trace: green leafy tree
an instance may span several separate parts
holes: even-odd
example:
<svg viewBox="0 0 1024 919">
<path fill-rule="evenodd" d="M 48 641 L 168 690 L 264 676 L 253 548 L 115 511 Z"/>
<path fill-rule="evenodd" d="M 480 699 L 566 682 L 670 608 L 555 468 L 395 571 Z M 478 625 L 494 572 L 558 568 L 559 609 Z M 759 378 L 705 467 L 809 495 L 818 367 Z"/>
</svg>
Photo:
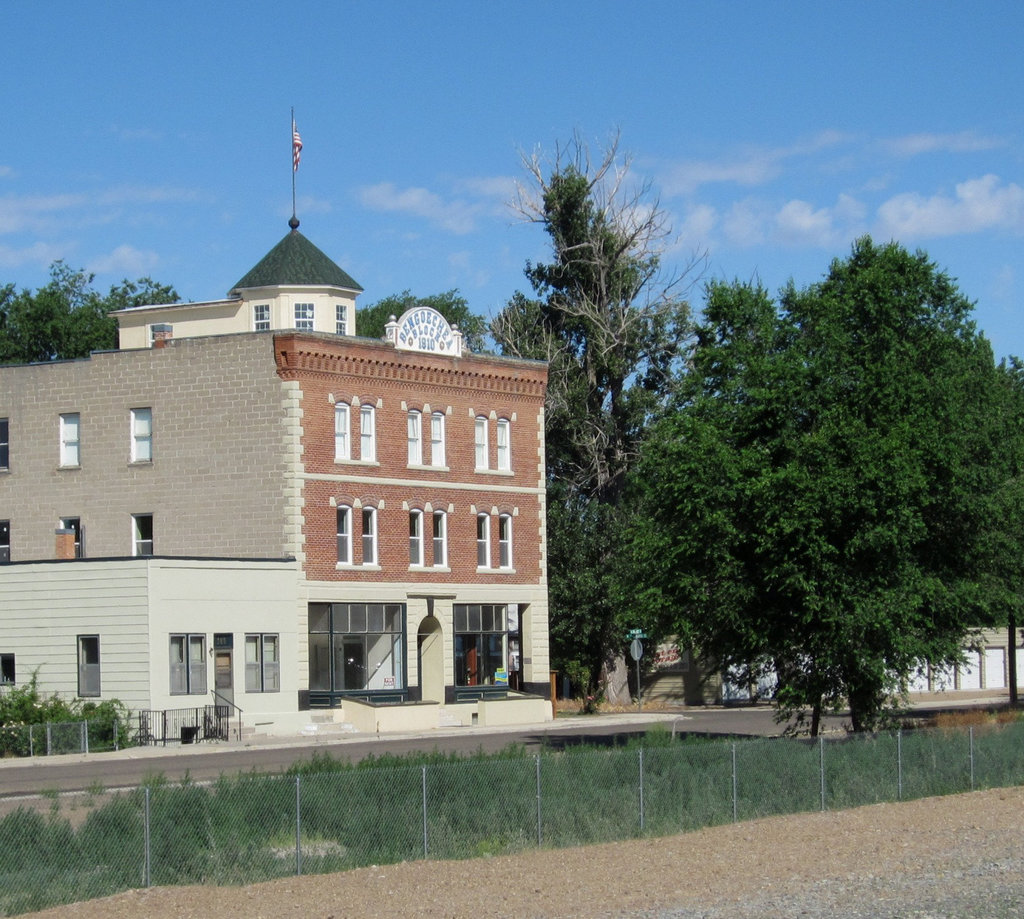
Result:
<svg viewBox="0 0 1024 919">
<path fill-rule="evenodd" d="M 17 293 L 11 284 L 0 289 L 0 363 L 24 363 L 81 358 L 93 351 L 117 348 L 117 323 L 110 311 L 136 305 L 175 302 L 178 298 L 174 289 L 145 278 L 133 282 L 126 279 L 104 296 L 92 288 L 93 275 L 69 267 L 61 260 L 51 265 L 49 282 L 33 293 L 27 289 Z"/>
<path fill-rule="evenodd" d="M 647 586 L 640 599 L 653 611 L 662 611 L 699 650 L 743 681 L 775 674 L 780 718 L 809 716 L 815 734 L 822 711 L 848 704 L 854 730 L 873 728 L 923 663 L 948 664 L 958 660 L 965 635 L 991 617 L 980 584 L 983 533 L 993 481 L 991 423 L 996 378 L 990 347 L 970 321 L 971 304 L 923 253 L 910 254 L 895 243 L 878 247 L 868 238 L 857 241 L 848 260 L 835 260 L 825 280 L 802 291 L 788 286 L 777 307 L 760 287 L 744 284 L 711 284 L 705 314 L 674 409 L 660 422 L 636 481 L 644 496 L 647 517 L 634 528 L 633 546 Z"/>
<path fill-rule="evenodd" d="M 553 662 L 562 671 L 586 675 L 586 685 L 600 685 L 611 703 L 629 702 L 623 651 L 626 620 L 633 614 L 614 602 L 621 534 L 630 511 L 623 501 L 627 473 L 639 457 L 645 424 L 665 397 L 689 327 L 689 307 L 679 292 L 688 273 L 668 276 L 661 271 L 661 252 L 668 233 L 665 214 L 651 198 L 649 186 L 628 187 L 629 163 L 619 162 L 616 139 L 597 164 L 591 163 L 586 145 L 577 137 L 549 163 L 536 156 L 524 161 L 530 185 L 521 189 L 516 205 L 522 218 L 542 226 L 551 241 L 551 262 L 527 265 L 525 273 L 533 289 L 533 298 L 518 292 L 490 325 L 501 354 L 548 361 L 549 371 L 546 407 L 546 451 L 548 475 L 549 592 Z"/>
<path fill-rule="evenodd" d="M 396 295 L 391 295 L 358 310 L 357 317 L 357 332 L 360 337 L 385 338 L 385 325 L 393 315 L 396 319 L 409 309 L 421 306 L 434 308 L 451 323 L 455 324 L 463 334 L 463 344 L 470 351 L 479 353 L 486 349 L 487 322 L 483 317 L 472 313 L 467 302 L 455 288 L 446 292 L 425 297 L 416 297 L 408 290 Z"/>
</svg>

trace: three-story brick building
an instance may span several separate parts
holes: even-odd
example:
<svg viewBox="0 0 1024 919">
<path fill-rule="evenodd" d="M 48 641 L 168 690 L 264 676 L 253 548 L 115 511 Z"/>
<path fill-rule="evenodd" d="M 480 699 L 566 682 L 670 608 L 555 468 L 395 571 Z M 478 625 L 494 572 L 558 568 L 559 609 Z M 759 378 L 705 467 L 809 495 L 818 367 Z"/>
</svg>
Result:
<svg viewBox="0 0 1024 919">
<path fill-rule="evenodd" d="M 41 687 L 83 697 L 119 698 L 134 709 L 155 709 L 225 698 L 263 730 L 292 730 L 309 721 L 312 706 L 365 729 L 549 718 L 544 490 L 544 364 L 462 352 L 461 336 L 432 310 L 416 309 L 390 323 L 385 342 L 355 337 L 355 282 L 294 228 L 222 301 L 137 308 L 119 313 L 123 349 L 72 362 L 0 368 L 0 547 L 0 648 L 4 680 L 22 683 L 35 671 Z"/>
</svg>

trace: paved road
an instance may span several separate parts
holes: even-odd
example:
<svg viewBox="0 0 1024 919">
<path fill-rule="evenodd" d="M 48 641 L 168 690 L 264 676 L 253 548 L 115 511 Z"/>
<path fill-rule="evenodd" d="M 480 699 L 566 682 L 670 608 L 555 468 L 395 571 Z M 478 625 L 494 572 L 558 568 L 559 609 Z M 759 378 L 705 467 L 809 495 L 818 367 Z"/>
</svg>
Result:
<svg viewBox="0 0 1024 919">
<path fill-rule="evenodd" d="M 497 729 L 464 727 L 422 733 L 370 736 L 356 734 L 312 737 L 264 737 L 232 742 L 136 748 L 117 752 L 24 759 L 0 759 L 0 798 L 55 791 L 62 792 L 133 787 L 160 775 L 173 782 L 187 777 L 197 783 L 243 772 L 281 773 L 298 760 L 307 760 L 318 754 L 351 761 L 387 754 L 399 755 L 415 751 L 497 752 L 511 745 L 521 745 L 529 749 L 558 748 L 581 743 L 617 745 L 660 724 L 672 732 L 714 736 L 776 736 L 782 733 L 769 706 L 731 708 L 687 708 L 675 713 L 622 713 L 560 718 L 548 724 Z M 823 718 L 823 731 L 841 729 L 848 719 L 840 715 Z M 964 707 L 995 701 L 976 699 L 960 703 Z M 916 714 L 926 715 L 932 710 L 920 705 Z"/>
<path fill-rule="evenodd" d="M 241 772 L 281 773 L 298 760 L 309 759 L 315 754 L 353 761 L 387 753 L 399 755 L 414 751 L 497 752 L 511 745 L 522 745 L 528 749 L 557 748 L 584 743 L 618 745 L 658 724 L 676 732 L 718 736 L 768 736 L 780 733 L 769 708 L 751 708 L 687 710 L 678 714 L 646 713 L 565 717 L 544 725 L 499 729 L 459 728 L 416 734 L 368 736 L 355 734 L 313 737 L 257 738 L 236 742 L 137 748 L 116 752 L 0 760 L 0 797 L 31 795 L 52 791 L 75 791 L 98 787 L 111 788 L 132 787 L 160 774 L 173 782 L 187 777 L 199 782 Z"/>
</svg>

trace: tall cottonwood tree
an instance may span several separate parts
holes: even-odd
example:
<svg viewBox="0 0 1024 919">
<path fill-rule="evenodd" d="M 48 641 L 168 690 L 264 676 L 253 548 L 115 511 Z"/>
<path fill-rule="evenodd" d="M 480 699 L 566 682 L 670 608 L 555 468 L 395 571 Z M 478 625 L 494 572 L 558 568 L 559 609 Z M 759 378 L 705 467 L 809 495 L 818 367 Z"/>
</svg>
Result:
<svg viewBox="0 0 1024 919">
<path fill-rule="evenodd" d="M 991 420 L 996 374 L 990 347 L 971 322 L 971 304 L 925 255 L 863 239 L 856 243 L 849 258 L 834 261 L 825 280 L 800 291 L 790 284 L 777 305 L 756 285 L 712 284 L 705 313 L 675 404 L 652 437 L 636 482 L 646 495 L 646 514 L 634 531 L 635 562 L 645 573 L 644 604 L 667 615 L 681 634 L 722 667 L 751 680 L 773 671 L 781 717 L 809 714 L 813 734 L 823 711 L 848 704 L 854 730 L 871 729 L 924 661 L 944 666 L 958 660 L 965 635 L 992 616 L 981 580 L 984 532 L 995 479 Z"/>
<path fill-rule="evenodd" d="M 665 398 L 689 328 L 689 311 L 682 290 L 700 261 L 696 259 L 680 274 L 663 273 L 661 256 L 669 235 L 666 217 L 646 184 L 632 185 L 628 160 L 619 160 L 617 137 L 594 163 L 585 144 L 577 136 L 548 162 L 538 155 L 523 158 L 529 182 L 520 188 L 515 207 L 523 219 L 542 226 L 551 241 L 551 262 L 526 265 L 533 296 L 517 293 L 491 324 L 491 334 L 503 354 L 549 361 L 546 416 L 548 531 L 552 645 L 555 664 L 585 685 L 601 680 L 610 702 L 628 702 L 619 607 L 613 599 L 620 535 L 629 510 L 622 504 L 626 475 L 639 456 L 645 424 Z"/>
</svg>

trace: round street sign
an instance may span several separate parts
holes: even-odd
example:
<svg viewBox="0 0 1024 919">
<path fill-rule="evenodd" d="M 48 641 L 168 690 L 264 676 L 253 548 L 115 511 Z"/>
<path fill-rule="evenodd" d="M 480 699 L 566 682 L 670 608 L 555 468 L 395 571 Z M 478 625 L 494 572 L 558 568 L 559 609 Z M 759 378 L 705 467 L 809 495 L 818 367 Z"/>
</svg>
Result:
<svg viewBox="0 0 1024 919">
<path fill-rule="evenodd" d="M 639 638 L 634 638 L 630 646 L 630 650 L 631 656 L 634 661 L 639 661 L 643 655 L 643 644 Z"/>
</svg>

